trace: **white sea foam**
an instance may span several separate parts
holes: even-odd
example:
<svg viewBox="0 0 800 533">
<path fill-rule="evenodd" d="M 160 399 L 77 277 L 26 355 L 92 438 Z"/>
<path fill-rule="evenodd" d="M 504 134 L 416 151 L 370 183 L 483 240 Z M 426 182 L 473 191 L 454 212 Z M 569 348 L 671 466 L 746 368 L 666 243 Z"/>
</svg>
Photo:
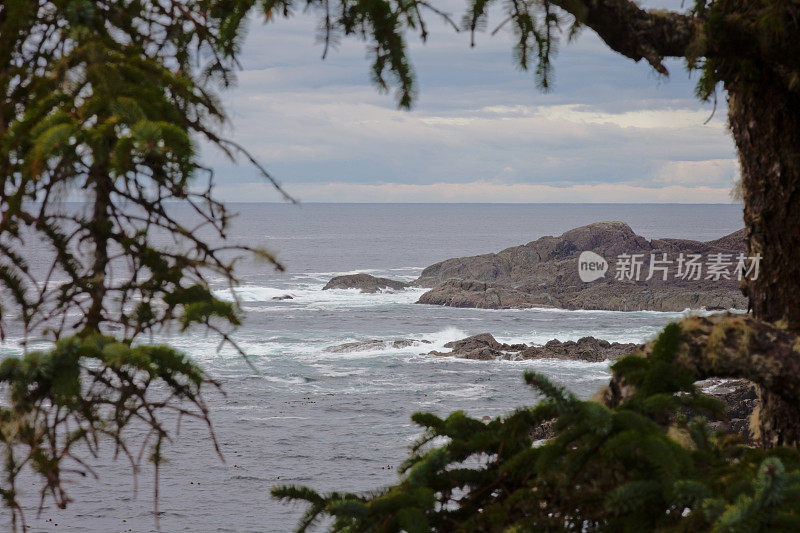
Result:
<svg viewBox="0 0 800 533">
<path fill-rule="evenodd" d="M 456 327 L 450 326 L 442 330 L 428 335 L 424 335 L 424 338 L 432 342 L 432 346 L 441 347 L 447 343 L 463 339 L 469 336 L 466 332 Z"/>
<path fill-rule="evenodd" d="M 416 279 L 423 269 L 419 267 L 402 267 L 398 268 L 393 268 L 385 270 L 377 269 L 359 269 L 347 271 L 311 272 L 296 273 L 290 277 L 290 279 L 300 281 L 305 280 L 326 283 L 332 278 L 338 276 L 362 274 L 369 274 L 378 277 L 387 277 L 393 279 L 398 279 L 404 281 L 410 281 Z"/>
<path fill-rule="evenodd" d="M 410 304 L 416 302 L 425 289 L 413 288 L 395 291 L 385 291 L 377 293 L 363 293 L 356 289 L 333 289 L 322 291 L 322 284 L 299 284 L 289 288 L 285 288 L 245 285 L 233 289 L 236 296 L 242 303 L 271 303 L 277 309 L 284 309 L 288 306 L 310 309 L 339 309 L 343 308 L 381 306 L 395 304 Z M 226 289 L 220 289 L 213 291 L 216 297 L 229 301 L 233 299 L 230 291 Z M 265 311 L 252 305 L 246 306 L 246 310 L 255 311 Z M 291 296 L 291 299 L 276 300 L 284 296 Z"/>
<path fill-rule="evenodd" d="M 494 335 L 498 342 L 509 344 L 524 344 L 540 346 L 554 339 L 562 342 L 569 341 L 576 341 L 584 337 L 592 337 L 610 342 L 627 343 L 643 343 L 654 337 L 662 328 L 655 326 L 636 327 L 612 329 L 590 328 L 549 329 L 541 331 L 532 331 L 528 334 L 520 335 Z"/>
<path fill-rule="evenodd" d="M 258 302 L 271 301 L 275 298 L 286 296 L 292 296 L 292 290 L 272 287 L 250 286 L 242 286 L 234 289 L 234 292 L 241 302 Z M 214 290 L 214 295 L 218 298 L 229 301 L 233 299 L 229 290 Z"/>
<path fill-rule="evenodd" d="M 442 398 L 476 399 L 487 396 L 486 394 L 488 387 L 484 385 L 472 385 L 464 387 L 447 389 L 443 390 L 439 390 L 435 392 L 435 396 Z"/>
</svg>

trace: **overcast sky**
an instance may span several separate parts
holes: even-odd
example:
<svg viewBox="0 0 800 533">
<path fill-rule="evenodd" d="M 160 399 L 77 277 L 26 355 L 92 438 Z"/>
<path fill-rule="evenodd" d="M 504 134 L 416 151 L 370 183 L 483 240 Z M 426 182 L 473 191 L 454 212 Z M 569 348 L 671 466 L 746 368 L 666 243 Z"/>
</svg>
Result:
<svg viewBox="0 0 800 533">
<path fill-rule="evenodd" d="M 456 34 L 431 18 L 432 31 L 426 44 L 411 36 L 410 40 L 419 93 L 413 111 L 398 111 L 392 94 L 380 94 L 371 83 L 365 43 L 348 39 L 321 61 L 322 46 L 315 41 L 315 16 L 298 14 L 290 20 L 253 21 L 244 47 L 237 87 L 222 95 L 231 119 L 226 133 L 249 148 L 270 171 L 301 201 L 354 202 L 653 202 L 727 203 L 738 171 L 733 144 L 725 125 L 724 94 L 711 121 L 713 105 L 699 102 L 694 96 L 697 73 L 690 76 L 681 62 L 669 62 L 670 78 L 659 77 L 644 63 L 637 64 L 611 52 L 588 29 L 572 44 L 563 43 L 556 58 L 553 91 L 541 93 L 532 74 L 514 68 L 511 34 L 479 34 L 477 47 L 469 48 L 469 35 Z M 232 165 L 214 151 L 204 147 L 202 158 L 216 169 L 219 196 L 226 201 L 277 201 L 280 197 L 245 164 Z M 464 4 L 452 3 L 451 11 Z"/>
</svg>

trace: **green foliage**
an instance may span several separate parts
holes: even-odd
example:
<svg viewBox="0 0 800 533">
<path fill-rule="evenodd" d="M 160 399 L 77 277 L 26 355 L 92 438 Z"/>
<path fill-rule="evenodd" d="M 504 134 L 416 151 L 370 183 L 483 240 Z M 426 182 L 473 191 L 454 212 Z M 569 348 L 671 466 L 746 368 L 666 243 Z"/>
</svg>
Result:
<svg viewBox="0 0 800 533">
<path fill-rule="evenodd" d="M 373 58 L 372 79 L 378 88 L 385 91 L 395 88 L 398 106 L 404 108 L 410 108 L 416 95 L 416 83 L 409 57 L 406 34 L 417 33 L 423 42 L 430 37 L 424 13 L 440 18 L 457 32 L 468 31 L 474 46 L 476 32 L 486 29 L 489 11 L 495 8 L 503 14 L 494 32 L 508 25 L 515 37 L 514 55 L 515 63 L 525 71 L 535 65 L 536 82 L 542 90 L 550 87 L 552 74 L 551 61 L 559 43 L 562 25 L 569 23 L 569 37 L 574 36 L 579 26 L 577 20 L 547 1 L 539 0 L 528 2 L 517 0 L 469 0 L 461 23 L 456 22 L 452 15 L 426 0 L 344 0 L 336 4 L 323 0 L 305 0 L 299 7 L 305 11 L 312 10 L 320 15 L 319 40 L 324 43 L 323 58 L 327 56 L 329 49 L 336 46 L 343 36 L 355 36 L 367 42 L 369 55 Z M 264 0 L 264 6 L 268 19 L 277 14 L 289 17 L 299 5 L 292 0 Z M 582 3 L 576 2 L 576 12 L 583 13 Z"/>
<path fill-rule="evenodd" d="M 796 450 L 781 448 L 768 451 L 749 448 L 730 435 L 712 432 L 703 418 L 686 419 L 687 407 L 695 412 L 719 412 L 720 404 L 704 397 L 693 387 L 694 376 L 678 374 L 670 363 L 679 355 L 680 326 L 672 324 L 660 334 L 649 358 L 631 355 L 612 366 L 615 374 L 638 391 L 614 409 L 593 401 L 583 401 L 534 372 L 525 373 L 525 381 L 544 397 L 537 405 L 485 423 L 458 411 L 443 419 L 429 413 L 416 413 L 412 419 L 425 430 L 401 469 L 402 477 L 398 484 L 364 495 L 341 493 L 320 494 L 306 487 L 276 487 L 271 493 L 279 499 L 305 501 L 310 505 L 297 530 L 304 531 L 324 516 L 332 517 L 331 531 L 778 531 L 795 531 L 800 520 L 800 455 Z M 552 424 L 555 435 L 544 443 L 533 443 L 531 433 L 542 423 Z"/>
<path fill-rule="evenodd" d="M 215 145 L 232 158 L 242 155 L 268 180 L 275 181 L 247 151 L 216 133 L 226 116 L 213 89 L 231 85 L 247 16 L 261 1 L 178 0 L 8 0 L 0 3 L 0 338 L 10 331 L 23 338 L 21 358 L 8 358 L 0 364 L 0 379 L 6 399 L 0 409 L 0 433 L 6 470 L 0 490 L 16 521 L 22 517 L 16 486 L 21 471 L 28 467 L 42 482 L 42 506 L 49 497 L 61 508 L 69 502 L 63 477 L 72 472 L 92 473 L 89 463 L 105 437 L 137 468 L 145 452 L 158 467 L 169 434 L 164 422 L 186 415 L 210 422 L 199 391 L 206 378 L 185 356 L 165 346 L 142 346 L 139 339 L 176 324 L 183 330 L 198 327 L 219 333 L 222 341 L 234 344 L 230 334 L 241 322 L 238 304 L 218 298 L 208 287 L 213 276 L 235 286 L 234 266 L 240 257 L 253 254 L 280 269 L 275 257 L 261 249 L 225 242 L 231 216 L 213 194 L 213 172 L 200 164 L 195 144 L 200 138 Z M 132 425 L 144 425 L 146 436 L 138 453 L 123 438 L 124 430 Z M 28 352 L 28 337 L 54 341 L 53 350 Z M 191 216 L 179 218 L 173 206 L 178 201 Z M 36 257 L 24 253 L 31 241 L 38 243 Z M 77 206 L 64 200 L 84 200 Z M 116 340 L 101 333 L 115 332 Z"/>
<path fill-rule="evenodd" d="M 182 353 L 163 345 L 133 345 L 105 336 L 91 334 L 60 339 L 51 351 L 32 351 L 21 357 L 9 357 L 0 362 L 0 384 L 7 393 L 8 403 L 0 407 L 0 438 L 3 446 L 4 474 L 0 483 L 0 492 L 6 505 L 13 510 L 14 526 L 24 519 L 18 491 L 18 475 L 26 468 L 31 468 L 44 482 L 40 492 L 42 506 L 48 496 L 62 509 L 70 501 L 65 484 L 65 474 L 79 472 L 83 475 L 95 473 L 83 457 L 94 457 L 99 453 L 103 439 L 111 439 L 116 454 L 121 454 L 129 460 L 134 472 L 138 471 L 146 450 L 152 450 L 149 459 L 157 470 L 162 460 L 159 452 L 163 443 L 170 439 L 167 424 L 183 417 L 197 418 L 211 427 L 201 387 L 212 382 Z M 139 442 L 131 443 L 125 437 L 128 427 L 145 428 L 144 436 Z"/>
<path fill-rule="evenodd" d="M 130 2 L 70 0 L 48 1 L 9 0 L 0 7 L 0 63 L 7 66 L 0 73 L 0 197 L 2 204 L 0 231 L 0 284 L 19 310 L 25 335 L 39 333 L 56 340 L 75 331 L 115 329 L 128 341 L 176 321 L 184 328 L 197 323 L 220 333 L 226 341 L 239 320 L 235 306 L 218 299 L 206 289 L 210 275 L 235 283 L 234 262 L 242 253 L 260 255 L 280 267 L 273 257 L 246 245 L 211 246 L 208 235 L 225 238 L 231 216 L 212 194 L 213 174 L 199 163 L 194 139 L 205 138 L 232 157 L 241 152 L 271 179 L 245 150 L 215 133 L 226 117 L 211 88 L 217 83 L 230 84 L 247 14 L 259 1 Z M 50 265 L 32 265 L 20 250 L 29 239 L 38 239 L 48 248 L 40 257 L 52 257 Z M 190 219 L 178 219 L 169 204 L 177 201 L 189 206 Z M 17 316 L 7 311 L 0 316 L 0 335 Z M 82 207 L 64 206 L 62 199 L 80 199 L 79 190 L 86 200 Z M 75 323 L 63 320 L 72 313 L 78 317 Z M 171 236 L 166 245 L 156 237 Z M 208 174 L 207 183 L 198 180 Z"/>
<path fill-rule="evenodd" d="M 502 2 L 495 0 L 473 0 L 468 3 L 468 7 L 462 22 L 462 28 L 470 32 L 472 45 L 475 45 L 475 33 L 487 27 L 490 9 L 497 7 L 502 10 L 503 16 L 492 34 L 509 24 L 516 40 L 514 48 L 514 59 L 519 68 L 529 71 L 535 57 L 536 64 L 535 73 L 538 87 L 543 90 L 548 90 L 552 82 L 552 56 L 556 53 L 563 27 L 570 19 L 568 37 L 572 37 L 577 34 L 585 8 L 581 2 L 574 2 L 575 11 L 561 10 L 548 1 L 525 2 L 516 0 L 509 0 Z"/>
</svg>

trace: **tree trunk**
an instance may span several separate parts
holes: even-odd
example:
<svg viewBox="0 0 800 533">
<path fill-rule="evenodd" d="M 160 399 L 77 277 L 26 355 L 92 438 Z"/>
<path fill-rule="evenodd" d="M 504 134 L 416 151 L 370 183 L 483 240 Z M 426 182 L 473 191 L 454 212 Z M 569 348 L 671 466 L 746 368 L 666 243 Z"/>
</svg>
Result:
<svg viewBox="0 0 800 533">
<path fill-rule="evenodd" d="M 762 258 L 758 279 L 746 281 L 743 291 L 750 301 L 754 317 L 763 321 L 783 323 L 790 331 L 800 332 L 800 94 L 789 91 L 781 80 L 769 81 L 762 79 L 756 83 L 744 88 L 728 85 L 729 122 L 739 153 L 742 175 L 742 192 L 744 203 L 744 218 L 750 255 L 761 254 Z"/>
<path fill-rule="evenodd" d="M 739 153 L 742 176 L 742 191 L 749 255 L 761 254 L 762 258 L 758 279 L 743 282 L 743 292 L 748 296 L 754 317 L 763 321 L 777 323 L 795 333 L 800 332 L 800 195 L 800 94 L 787 90 L 785 83 L 763 71 L 758 82 L 747 86 L 728 84 L 729 122 Z M 800 412 L 797 398 L 789 402 L 774 389 L 761 383 L 759 387 L 760 408 L 757 418 L 751 425 L 759 444 L 769 448 L 779 445 L 799 446 L 800 442 Z M 800 354 L 792 350 L 788 355 L 800 359 Z M 755 360 L 760 354 L 750 353 Z"/>
<path fill-rule="evenodd" d="M 90 295 L 91 301 L 85 317 L 85 329 L 92 331 L 99 331 L 104 318 L 105 299 L 107 288 L 106 270 L 109 262 L 108 247 L 108 239 L 110 227 L 108 208 L 110 204 L 111 184 L 107 169 L 102 164 L 90 169 L 89 177 L 95 189 L 90 230 L 90 237 L 94 244 L 94 255 L 90 270 L 90 282 L 91 286 Z"/>
</svg>

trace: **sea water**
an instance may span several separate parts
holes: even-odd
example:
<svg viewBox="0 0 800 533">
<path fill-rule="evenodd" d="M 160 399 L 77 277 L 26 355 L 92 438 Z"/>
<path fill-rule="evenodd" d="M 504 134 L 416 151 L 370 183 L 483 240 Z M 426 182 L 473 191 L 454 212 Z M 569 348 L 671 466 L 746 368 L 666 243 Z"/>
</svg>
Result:
<svg viewBox="0 0 800 533">
<path fill-rule="evenodd" d="M 450 341 L 486 331 L 506 343 L 544 343 L 551 339 L 574 340 L 587 335 L 618 342 L 642 342 L 654 336 L 666 323 L 681 317 L 682 313 L 463 309 L 414 304 L 423 290 L 412 289 L 390 293 L 362 294 L 354 290 L 320 290 L 335 275 L 361 272 L 402 280 L 414 280 L 425 266 L 447 258 L 493 252 L 597 221 L 622 220 L 647 239 L 668 237 L 711 240 L 742 228 L 740 205 L 529 204 L 305 204 L 231 204 L 230 209 L 237 213 L 229 239 L 273 250 L 287 269 L 281 274 L 262 262 L 244 260 L 236 270 L 242 284 L 234 291 L 245 312 L 245 321 L 235 337 L 248 356 L 252 367 L 230 348 L 217 349 L 218 339 L 211 335 L 169 335 L 159 338 L 185 351 L 221 384 L 223 393 L 209 391 L 207 398 L 224 461 L 215 454 L 202 424 L 183 421 L 180 433 L 165 451 L 167 461 L 161 468 L 159 520 L 162 531 L 290 531 L 304 508 L 271 500 L 269 488 L 283 484 L 304 484 L 320 490 L 368 491 L 398 480 L 396 469 L 421 431 L 408 418 L 414 411 L 430 411 L 442 415 L 461 409 L 473 416 L 496 416 L 534 402 L 537 396 L 521 382 L 525 369 L 541 372 L 586 399 L 609 379 L 608 363 L 560 361 L 472 361 L 421 355 Z M 38 486 L 22 486 L 30 531 L 155 531 L 152 501 L 152 470 L 141 470 L 136 489 L 127 462 L 112 459 L 112 446 L 106 445 L 99 459 L 90 459 L 100 479 L 74 477 L 68 487 L 74 502 L 64 511 L 49 505 L 37 516 Z M 431 341 L 410 348 L 338 353 L 324 352 L 326 346 L 371 339 L 401 338 Z M 5 355 L 17 351 L 13 335 L 0 348 Z M 221 297 L 233 298 L 220 281 L 213 287 Z M 37 253 L 35 245 L 24 252 L 29 255 Z M 288 294 L 292 299 L 272 300 Z"/>
</svg>

